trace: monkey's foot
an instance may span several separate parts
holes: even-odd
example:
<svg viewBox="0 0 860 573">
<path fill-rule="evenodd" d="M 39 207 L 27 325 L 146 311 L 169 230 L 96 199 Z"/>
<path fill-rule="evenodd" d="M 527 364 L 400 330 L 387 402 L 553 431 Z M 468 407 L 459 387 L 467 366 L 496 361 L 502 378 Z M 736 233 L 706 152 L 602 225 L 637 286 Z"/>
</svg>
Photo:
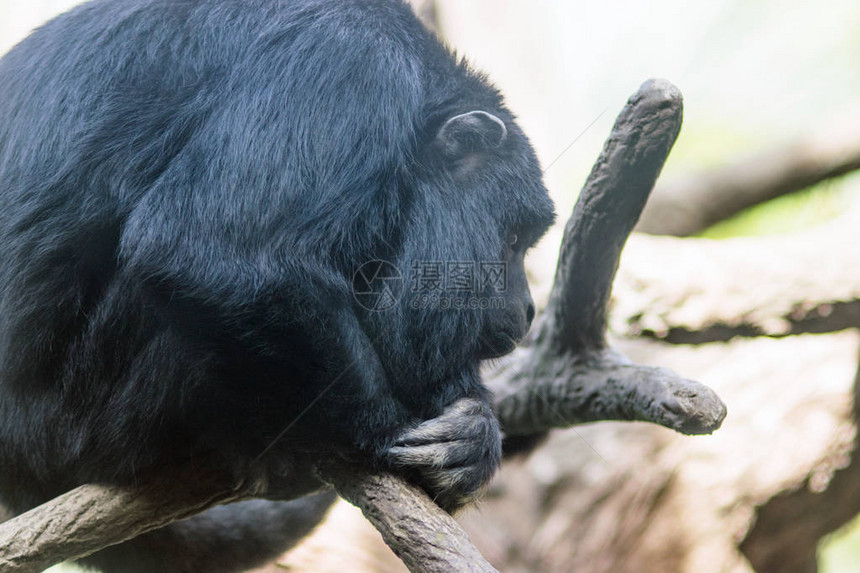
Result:
<svg viewBox="0 0 860 573">
<path fill-rule="evenodd" d="M 500 464 L 501 454 L 501 437 L 498 423 L 488 403 L 476 399 L 464 398 L 447 407 L 439 417 L 428 420 L 400 435 L 388 453 L 388 462 L 394 468 L 409 475 L 427 491 L 440 507 L 449 511 L 453 511 L 476 499 L 481 489 L 490 479 Z"/>
</svg>

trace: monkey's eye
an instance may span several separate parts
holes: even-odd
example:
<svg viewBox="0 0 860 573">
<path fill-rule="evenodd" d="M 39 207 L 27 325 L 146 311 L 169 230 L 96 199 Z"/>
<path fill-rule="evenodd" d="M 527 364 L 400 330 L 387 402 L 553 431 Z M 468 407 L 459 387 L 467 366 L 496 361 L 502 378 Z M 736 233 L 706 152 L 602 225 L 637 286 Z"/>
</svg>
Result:
<svg viewBox="0 0 860 573">
<path fill-rule="evenodd" d="M 509 247 L 513 247 L 517 244 L 518 240 L 518 235 L 513 233 L 509 235 L 507 240 Z"/>
</svg>

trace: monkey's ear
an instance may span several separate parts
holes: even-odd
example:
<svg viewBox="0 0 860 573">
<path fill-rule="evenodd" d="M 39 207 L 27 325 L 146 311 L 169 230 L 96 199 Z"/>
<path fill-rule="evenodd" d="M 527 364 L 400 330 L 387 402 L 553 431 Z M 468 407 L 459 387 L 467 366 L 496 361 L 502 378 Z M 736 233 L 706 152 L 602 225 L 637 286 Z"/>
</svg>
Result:
<svg viewBox="0 0 860 573">
<path fill-rule="evenodd" d="M 507 135 L 507 129 L 503 121 L 494 115 L 483 111 L 472 111 L 449 118 L 441 128 L 436 137 L 436 141 L 443 153 L 450 158 L 459 158 L 468 154 L 496 148 L 503 143 Z"/>
</svg>

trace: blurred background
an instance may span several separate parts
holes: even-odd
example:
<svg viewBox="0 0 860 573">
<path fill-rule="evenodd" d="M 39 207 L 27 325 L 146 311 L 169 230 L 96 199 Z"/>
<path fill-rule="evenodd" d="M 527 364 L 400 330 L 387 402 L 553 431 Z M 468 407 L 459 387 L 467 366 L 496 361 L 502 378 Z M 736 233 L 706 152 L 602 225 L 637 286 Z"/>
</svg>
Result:
<svg viewBox="0 0 860 573">
<path fill-rule="evenodd" d="M 860 4 L 855 0 L 801 1 L 727 0 L 693 3 L 678 0 L 575 2 L 564 0 L 416 0 L 416 9 L 451 47 L 488 75 L 502 92 L 537 149 L 561 223 L 534 252 L 529 264 L 538 295 L 550 285 L 563 224 L 620 108 L 641 83 L 652 76 L 668 79 L 680 88 L 686 101 L 684 126 L 642 224 L 652 234 L 697 237 L 659 246 L 678 255 L 662 257 L 645 237 L 630 246 L 616 288 L 615 336 L 632 340 L 631 355 L 637 354 L 636 336 L 649 339 L 645 355 L 716 387 L 729 402 L 726 436 L 687 441 L 673 463 L 681 466 L 693 459 L 711 459 L 710 480 L 743 474 L 744 464 L 779 467 L 779 448 L 769 447 L 767 435 L 787 437 L 787 451 L 817 431 L 817 448 L 808 458 L 775 471 L 774 486 L 744 493 L 743 478 L 732 483 L 733 500 L 720 502 L 719 511 L 746 516 L 733 535 L 739 543 L 758 521 L 755 513 L 772 498 L 814 488 L 812 479 L 837 452 L 841 461 L 830 463 L 830 476 L 852 466 L 856 425 L 851 415 L 856 362 L 857 292 L 857 234 L 850 231 L 860 198 L 860 104 Z M 860 512 L 860 492 L 839 499 L 840 514 L 829 521 L 828 480 L 818 494 L 783 526 L 803 529 L 804 519 L 818 523 L 807 532 L 818 549 L 812 562 L 773 571 L 860 572 L 860 525 L 844 516 Z M 601 424 L 557 440 L 538 455 L 502 477 L 494 498 L 465 524 L 494 521 L 496 500 L 517 489 L 505 479 L 539 481 L 547 491 L 582 483 L 577 471 L 551 458 L 554 446 L 567 453 L 587 442 L 582 457 L 602 451 L 601 472 L 612 473 L 614 445 L 604 436 L 627 431 Z M 548 514 L 533 519 L 541 533 L 472 533 L 482 551 L 504 571 L 565 571 L 582 556 L 565 560 L 561 533 L 575 544 L 571 530 L 558 526 L 555 536 L 546 533 Z M 72 0 L 0 0 L 0 53 L 4 53 L 39 24 L 79 2 Z M 722 270 L 733 282 L 750 288 L 738 294 L 694 284 L 676 298 L 653 272 L 655 265 L 673 265 L 672 283 Z M 792 316 L 827 305 L 837 314 L 828 327 L 797 327 Z M 767 418 L 755 407 L 800 387 L 809 391 Z M 741 460 L 732 455 L 731 441 L 749 437 L 760 431 L 762 448 Z M 712 310 L 700 322 L 690 319 L 690 299 L 706 290 Z M 809 413 L 810 426 L 792 435 L 799 410 L 821 398 L 827 408 Z M 816 264 L 840 267 L 831 282 L 834 290 L 796 278 L 825 274 Z M 772 273 L 738 275 L 734 263 L 752 256 Z M 783 309 L 757 322 L 747 317 L 782 297 Z M 625 571 L 620 562 L 596 563 L 576 571 Z M 715 324 L 738 330 L 722 337 L 696 336 Z M 701 558 L 687 551 L 683 570 Z M 294 565 L 295 570 L 327 570 L 326 566 Z M 748 562 L 719 570 L 750 571 Z M 668 306 L 658 317 L 649 315 L 657 303 Z M 788 329 L 769 326 L 768 320 L 792 323 Z M 689 333 L 688 340 L 671 340 L 678 330 Z M 636 296 L 663 288 L 642 303 Z M 794 358 L 800 366 L 779 369 Z M 678 522 L 691 517 L 676 509 Z M 750 420 L 736 416 L 748 410 Z"/>
<path fill-rule="evenodd" d="M 623 102 L 646 78 L 661 77 L 676 83 L 686 98 L 684 127 L 664 172 L 664 179 L 702 168 L 724 165 L 743 157 L 851 123 L 860 122 L 860 33 L 860 4 L 846 0 L 828 0 L 824 5 L 794 0 L 783 2 L 724 0 L 693 5 L 679 0 L 659 0 L 646 3 L 616 0 L 600 3 L 510 0 L 500 2 L 436 1 L 438 27 L 450 45 L 488 75 L 502 90 L 537 149 L 547 171 L 547 181 L 563 213 L 572 202 Z M 829 199 L 849 188 L 858 186 L 855 178 L 826 183 Z M 786 218 L 773 224 L 772 230 L 794 230 L 800 222 Z"/>
</svg>

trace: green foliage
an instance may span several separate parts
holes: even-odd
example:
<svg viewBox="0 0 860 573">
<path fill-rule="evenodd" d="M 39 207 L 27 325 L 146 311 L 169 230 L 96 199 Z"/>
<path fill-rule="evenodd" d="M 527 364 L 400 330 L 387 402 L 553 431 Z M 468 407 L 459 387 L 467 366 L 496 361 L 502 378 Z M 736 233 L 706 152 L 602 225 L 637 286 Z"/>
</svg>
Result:
<svg viewBox="0 0 860 573">
<path fill-rule="evenodd" d="M 773 144 L 762 137 L 760 133 L 739 127 L 739 124 L 725 122 L 719 123 L 710 121 L 706 118 L 700 118 L 695 124 L 695 129 L 682 128 L 676 144 L 673 146 L 670 157 L 660 178 L 667 181 L 677 174 L 687 174 L 723 166 L 728 161 L 759 151 Z"/>
<path fill-rule="evenodd" d="M 819 573 L 844 573 L 855 572 L 860 562 L 860 516 L 830 535 L 823 538 L 819 544 L 818 557 Z"/>
</svg>

